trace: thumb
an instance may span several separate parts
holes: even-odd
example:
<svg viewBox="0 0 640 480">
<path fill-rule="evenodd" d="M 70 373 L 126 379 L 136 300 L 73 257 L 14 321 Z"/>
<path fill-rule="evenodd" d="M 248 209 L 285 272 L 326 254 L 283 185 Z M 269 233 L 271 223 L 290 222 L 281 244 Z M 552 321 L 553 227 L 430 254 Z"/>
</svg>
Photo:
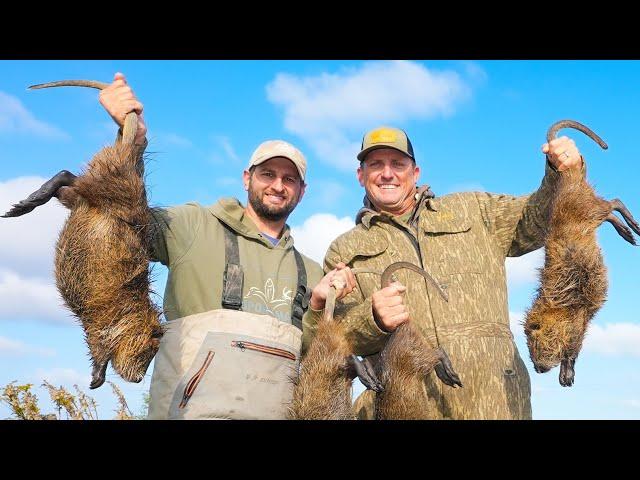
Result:
<svg viewBox="0 0 640 480">
<path fill-rule="evenodd" d="M 116 72 L 114 76 L 114 81 L 118 80 L 122 80 L 126 85 L 126 80 L 125 75 L 120 72 Z"/>
</svg>

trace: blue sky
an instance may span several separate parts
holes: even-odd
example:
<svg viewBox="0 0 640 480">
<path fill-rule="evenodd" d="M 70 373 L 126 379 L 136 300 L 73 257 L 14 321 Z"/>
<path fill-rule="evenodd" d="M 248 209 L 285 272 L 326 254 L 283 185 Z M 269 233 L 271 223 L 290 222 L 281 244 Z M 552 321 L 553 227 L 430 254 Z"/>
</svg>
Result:
<svg viewBox="0 0 640 480">
<path fill-rule="evenodd" d="M 72 88 L 27 92 L 27 85 L 70 78 L 111 81 L 115 72 L 122 71 L 145 107 L 151 159 L 147 166 L 150 201 L 156 205 L 172 205 L 194 200 L 207 205 L 222 196 L 245 198 L 240 175 L 254 148 L 265 139 L 281 138 L 298 146 L 309 160 L 307 195 L 289 219 L 298 248 L 320 262 L 330 241 L 351 226 L 364 194 L 355 177 L 356 155 L 364 130 L 386 123 L 407 130 L 422 170 L 421 182 L 427 182 L 438 196 L 465 189 L 525 195 L 539 186 L 545 162 L 541 150 L 547 128 L 558 119 L 572 118 L 588 125 L 610 145 L 606 152 L 579 132 L 562 131 L 575 139 L 588 164 L 588 177 L 603 198 L 620 198 L 640 218 L 638 191 L 640 148 L 636 135 L 637 113 L 640 109 L 640 61 L 333 61 L 0 61 L 0 210 L 4 211 L 62 169 L 78 172 L 97 150 L 113 140 L 117 128 L 97 101 L 97 90 Z M 593 320 L 576 367 L 576 382 L 570 389 L 559 386 L 557 368 L 543 375 L 533 372 L 519 321 L 532 300 L 537 281 L 536 270 L 542 263 L 542 250 L 507 262 L 511 322 L 517 345 L 531 375 L 533 415 L 536 419 L 640 419 L 640 323 L 634 301 L 638 283 L 634 274 L 640 269 L 640 249 L 625 243 L 607 223 L 599 229 L 598 237 L 609 272 L 608 301 Z M 53 247 L 67 212 L 55 200 L 24 217 L 0 222 L 0 386 L 14 380 L 40 385 L 44 380 L 71 388 L 75 383 L 98 401 L 100 418 L 112 418 L 117 404 L 108 386 L 89 392 L 90 367 L 81 329 L 62 306 L 52 280 Z M 143 393 L 148 390 L 151 368 L 142 384 L 127 384 L 109 369 L 107 378 L 121 387 L 134 413 L 141 411 Z M 156 289 L 162 296 L 166 274 L 165 267 L 155 266 Z M 53 411 L 44 389 L 35 388 L 44 411 Z M 7 418 L 11 412 L 2 404 L 0 418 Z"/>
</svg>

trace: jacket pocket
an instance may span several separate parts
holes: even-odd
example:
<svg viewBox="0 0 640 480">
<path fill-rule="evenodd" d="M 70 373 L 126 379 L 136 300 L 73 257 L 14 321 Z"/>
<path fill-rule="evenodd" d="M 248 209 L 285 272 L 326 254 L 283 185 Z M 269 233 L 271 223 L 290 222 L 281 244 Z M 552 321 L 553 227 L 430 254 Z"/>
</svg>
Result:
<svg viewBox="0 0 640 480">
<path fill-rule="evenodd" d="M 278 356 L 283 358 L 287 358 L 291 360 L 296 360 L 296 355 L 284 349 L 278 348 L 256 343 L 238 340 L 231 341 L 231 347 L 239 348 L 242 352 L 246 349 L 254 351 L 266 353 L 272 355 Z"/>
<path fill-rule="evenodd" d="M 210 364 L 215 354 L 213 351 L 209 351 L 202 366 L 193 376 L 187 383 L 186 387 L 184 389 L 182 399 L 177 408 L 185 408 L 189 400 L 192 396 Z"/>
<path fill-rule="evenodd" d="M 204 339 L 194 360 L 175 388 L 168 416 L 169 419 L 286 419 L 287 409 L 292 397 L 293 387 L 292 379 L 296 376 L 300 353 L 293 347 L 269 340 L 233 333 L 209 332 Z"/>
</svg>

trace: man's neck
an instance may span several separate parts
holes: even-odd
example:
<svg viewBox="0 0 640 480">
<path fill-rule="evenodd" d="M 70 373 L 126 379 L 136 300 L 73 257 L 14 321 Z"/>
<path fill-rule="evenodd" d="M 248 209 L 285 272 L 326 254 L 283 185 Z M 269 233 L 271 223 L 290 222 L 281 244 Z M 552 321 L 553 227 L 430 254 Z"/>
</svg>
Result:
<svg viewBox="0 0 640 480">
<path fill-rule="evenodd" d="M 270 236 L 275 238 L 279 238 L 282 232 L 286 222 L 286 218 L 281 220 L 274 221 L 262 218 L 254 211 L 250 204 L 245 208 L 245 214 L 249 216 L 256 225 L 259 231 L 265 233 Z"/>
</svg>

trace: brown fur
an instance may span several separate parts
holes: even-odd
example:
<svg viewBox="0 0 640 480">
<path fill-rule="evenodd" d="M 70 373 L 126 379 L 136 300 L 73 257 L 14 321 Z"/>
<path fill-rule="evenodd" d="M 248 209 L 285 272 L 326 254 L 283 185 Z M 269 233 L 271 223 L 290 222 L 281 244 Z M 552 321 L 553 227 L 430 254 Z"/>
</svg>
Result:
<svg viewBox="0 0 640 480">
<path fill-rule="evenodd" d="M 428 405 L 425 399 L 425 378 L 441 360 L 438 351 L 429 345 L 422 334 L 410 322 L 406 322 L 398 327 L 390 337 L 381 353 L 378 364 L 377 373 L 384 390 L 376 395 L 375 410 L 376 419 L 427 419 L 432 418 L 428 412 Z"/>
<path fill-rule="evenodd" d="M 600 249 L 596 240 L 596 229 L 612 212 L 611 203 L 597 196 L 580 171 L 570 170 L 561 173 L 561 178 L 552 203 L 551 216 L 546 244 L 545 263 L 540 275 L 540 283 L 534 303 L 526 314 L 525 329 L 530 355 L 537 371 L 544 372 L 556 366 L 563 360 L 575 360 L 579 354 L 588 324 L 606 300 L 607 284 L 607 274 Z"/>
<path fill-rule="evenodd" d="M 355 373 L 347 361 L 353 352 L 352 347 L 346 337 L 344 325 L 334 320 L 333 311 L 335 304 L 334 292 L 330 292 L 325 308 L 325 315 L 318 325 L 317 332 L 305 357 L 302 361 L 300 375 L 296 380 L 290 418 L 299 419 L 355 419 L 351 399 L 351 386 Z M 428 406 L 424 400 L 424 379 L 445 356 L 440 349 L 434 349 L 414 326 L 409 322 L 398 327 L 391 335 L 382 351 L 375 374 L 378 379 L 368 379 L 383 389 L 376 397 L 376 419 L 418 419 L 429 418 L 427 411 Z M 381 288 L 389 285 L 396 270 L 406 268 L 419 273 L 430 282 L 435 282 L 423 269 L 406 262 L 396 262 L 385 269 L 381 277 Z M 460 383 L 454 371 L 443 368 L 449 376 L 447 381 Z M 369 269 L 352 269 L 354 274 L 365 273 L 377 273 Z M 441 291 L 444 298 L 449 298 Z"/>
<path fill-rule="evenodd" d="M 130 147 L 118 144 L 114 147 L 106 147 L 93 158 L 84 173 L 69 187 L 62 187 L 58 198 L 72 211 L 58 239 L 55 266 L 56 284 L 66 304 L 82 323 L 94 368 L 100 368 L 109 361 L 116 372 L 126 381 L 137 382 L 142 380 L 150 362 L 158 350 L 162 329 L 159 320 L 160 313 L 150 300 L 149 269 L 149 241 L 151 237 L 151 219 L 147 204 L 144 182 L 136 168 L 135 156 Z"/>
<path fill-rule="evenodd" d="M 351 389 L 352 381 L 348 373 L 347 358 L 352 352 L 352 348 L 346 338 L 343 324 L 323 318 L 318 325 L 315 337 L 301 364 L 300 375 L 296 380 L 293 399 L 290 411 L 290 418 L 295 419 L 322 420 L 346 420 L 355 418 L 351 405 Z"/>
</svg>

